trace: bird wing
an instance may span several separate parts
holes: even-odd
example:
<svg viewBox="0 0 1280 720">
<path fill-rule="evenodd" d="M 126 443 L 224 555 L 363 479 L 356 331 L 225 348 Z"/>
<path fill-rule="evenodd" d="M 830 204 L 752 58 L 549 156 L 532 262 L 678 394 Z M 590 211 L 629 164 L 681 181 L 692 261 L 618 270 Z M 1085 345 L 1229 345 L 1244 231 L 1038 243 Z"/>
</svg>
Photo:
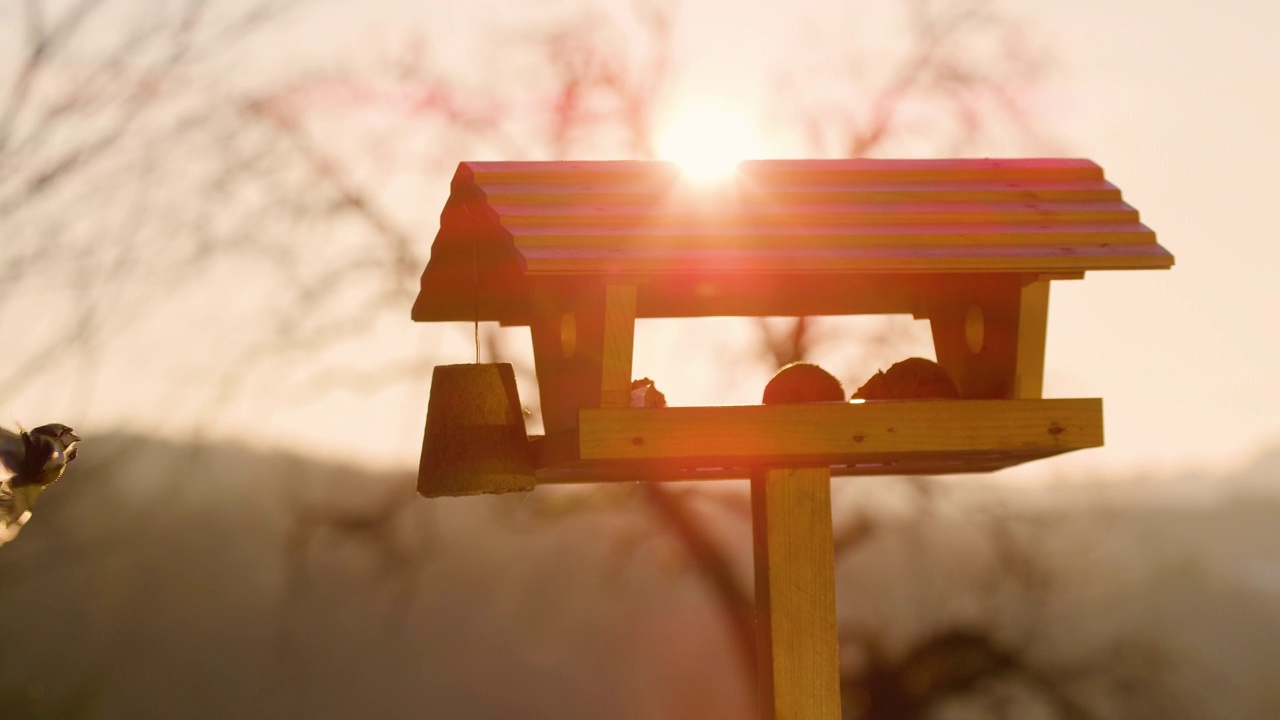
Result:
<svg viewBox="0 0 1280 720">
<path fill-rule="evenodd" d="M 0 480 L 4 480 L 16 473 L 22 459 L 25 455 L 25 446 L 21 435 L 0 427 Z"/>
</svg>

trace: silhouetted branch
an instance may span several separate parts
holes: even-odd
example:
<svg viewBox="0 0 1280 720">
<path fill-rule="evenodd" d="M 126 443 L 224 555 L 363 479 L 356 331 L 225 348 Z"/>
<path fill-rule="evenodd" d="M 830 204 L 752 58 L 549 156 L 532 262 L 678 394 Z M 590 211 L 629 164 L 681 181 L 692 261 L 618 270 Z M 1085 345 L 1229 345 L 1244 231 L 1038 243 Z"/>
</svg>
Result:
<svg viewBox="0 0 1280 720">
<path fill-rule="evenodd" d="M 699 573 L 708 583 L 723 612 L 749 684 L 754 686 L 756 670 L 756 642 L 753 592 L 749 590 L 749 585 L 736 575 L 726 553 L 712 542 L 705 529 L 692 515 L 687 505 L 683 502 L 663 484 L 650 482 L 639 485 L 649 505 L 675 535 L 693 560 Z"/>
</svg>

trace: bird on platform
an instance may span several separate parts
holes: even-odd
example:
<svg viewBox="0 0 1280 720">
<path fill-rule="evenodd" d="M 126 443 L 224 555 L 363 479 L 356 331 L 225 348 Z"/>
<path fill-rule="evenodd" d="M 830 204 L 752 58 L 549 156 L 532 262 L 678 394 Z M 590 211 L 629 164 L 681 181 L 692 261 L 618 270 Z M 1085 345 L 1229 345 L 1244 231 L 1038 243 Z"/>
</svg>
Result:
<svg viewBox="0 0 1280 720">
<path fill-rule="evenodd" d="M 663 407 L 667 406 L 665 395 L 657 389 L 654 381 L 646 377 L 633 381 L 630 390 L 630 407 L 644 408 Z"/>
<path fill-rule="evenodd" d="M 767 384 L 762 397 L 763 404 L 780 404 L 826 402 L 841 402 L 845 400 L 843 387 L 838 379 L 816 364 L 802 361 L 791 363 L 780 369 Z"/>
<path fill-rule="evenodd" d="M 66 425 L 51 423 L 26 431 L 20 427 L 17 433 L 0 427 L 0 546 L 14 539 L 31 516 L 31 509 L 44 490 L 61 477 L 68 463 L 76 457 L 78 444 L 81 439 Z"/>
<path fill-rule="evenodd" d="M 896 363 L 886 371 L 879 371 L 854 392 L 851 399 L 858 400 L 955 399 L 960 397 L 956 384 L 944 368 L 936 362 L 921 357 L 913 357 Z"/>
</svg>

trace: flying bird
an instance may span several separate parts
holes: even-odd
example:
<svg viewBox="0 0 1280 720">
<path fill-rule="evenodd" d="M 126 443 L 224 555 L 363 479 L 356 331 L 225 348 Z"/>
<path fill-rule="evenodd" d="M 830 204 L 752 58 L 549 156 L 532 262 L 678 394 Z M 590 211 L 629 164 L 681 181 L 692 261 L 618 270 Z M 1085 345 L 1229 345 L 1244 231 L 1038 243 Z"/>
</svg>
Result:
<svg viewBox="0 0 1280 720">
<path fill-rule="evenodd" d="M 0 546 L 14 539 L 31 516 L 31 509 L 44 490 L 61 477 L 68 463 L 77 456 L 77 445 L 81 439 L 66 425 L 55 423 L 37 427 L 28 432 L 20 427 L 18 434 L 0 427 Z"/>
</svg>

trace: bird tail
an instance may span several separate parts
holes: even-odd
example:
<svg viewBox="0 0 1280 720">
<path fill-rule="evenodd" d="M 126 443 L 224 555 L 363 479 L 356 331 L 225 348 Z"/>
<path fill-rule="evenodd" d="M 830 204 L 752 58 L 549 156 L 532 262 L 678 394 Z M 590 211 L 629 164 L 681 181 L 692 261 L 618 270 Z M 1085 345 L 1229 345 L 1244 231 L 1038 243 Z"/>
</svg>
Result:
<svg viewBox="0 0 1280 720">
<path fill-rule="evenodd" d="M 32 514 L 31 510 L 44 488 L 37 486 L 30 486 L 14 488 L 7 482 L 0 482 L 0 547 L 17 537 L 22 527 L 28 522 Z"/>
</svg>

